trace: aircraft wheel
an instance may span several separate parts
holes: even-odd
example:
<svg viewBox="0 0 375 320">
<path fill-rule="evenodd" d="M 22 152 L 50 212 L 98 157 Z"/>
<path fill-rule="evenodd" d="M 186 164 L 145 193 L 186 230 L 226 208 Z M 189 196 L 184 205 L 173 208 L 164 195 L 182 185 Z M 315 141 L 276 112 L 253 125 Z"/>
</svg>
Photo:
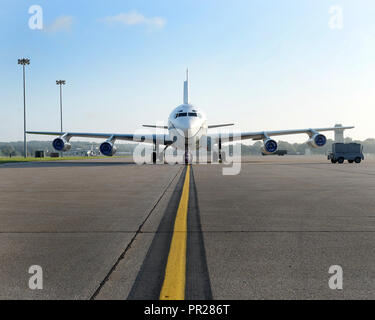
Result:
<svg viewBox="0 0 375 320">
<path fill-rule="evenodd" d="M 337 160 L 335 159 L 331 159 L 331 163 L 336 164 L 337 162 Z"/>
<path fill-rule="evenodd" d="M 355 158 L 355 163 L 359 164 L 360 162 L 361 164 L 361 159 L 362 158 L 359 157 Z"/>
</svg>

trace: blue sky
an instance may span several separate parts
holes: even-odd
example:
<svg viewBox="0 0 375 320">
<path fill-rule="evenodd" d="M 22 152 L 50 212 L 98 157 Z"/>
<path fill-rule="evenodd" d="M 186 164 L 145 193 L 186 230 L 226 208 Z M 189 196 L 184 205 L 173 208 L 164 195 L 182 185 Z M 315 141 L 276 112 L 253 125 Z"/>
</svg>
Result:
<svg viewBox="0 0 375 320">
<path fill-rule="evenodd" d="M 85 0 L 67 1 L 3 0 L 0 5 L 0 73 L 0 110 L 1 114 L 0 141 L 21 140 L 23 136 L 22 73 L 16 59 L 24 56 L 32 59 L 27 71 L 28 130 L 59 130 L 59 92 L 54 80 L 64 79 L 68 82 L 64 89 L 64 128 L 73 131 L 132 133 L 143 125 L 166 120 L 171 110 L 182 101 L 182 84 L 186 67 L 190 70 L 191 101 L 205 111 L 211 124 L 233 122 L 243 131 L 250 131 L 329 126 L 338 123 L 357 126 L 349 135 L 359 139 L 374 137 L 375 99 L 375 2 L 371 0 L 246 0 L 242 1 L 202 0 L 103 1 Z M 27 12 L 31 5 L 40 5 L 43 10 L 44 31 L 31 30 L 27 24 L 31 15 Z M 342 29 L 333 29 L 328 26 L 333 14 L 329 12 L 331 6 L 339 6 L 343 11 Z M 304 141 L 305 137 L 284 137 L 288 141 Z"/>
</svg>

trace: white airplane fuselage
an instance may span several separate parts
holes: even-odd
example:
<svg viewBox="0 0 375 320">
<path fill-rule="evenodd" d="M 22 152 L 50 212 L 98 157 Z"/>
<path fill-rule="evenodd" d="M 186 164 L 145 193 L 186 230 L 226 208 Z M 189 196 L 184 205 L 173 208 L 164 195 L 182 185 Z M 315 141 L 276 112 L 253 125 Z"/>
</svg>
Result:
<svg viewBox="0 0 375 320">
<path fill-rule="evenodd" d="M 168 129 L 170 138 L 175 140 L 175 143 L 173 143 L 172 147 L 183 150 L 187 144 L 190 149 L 196 149 L 197 145 L 197 141 L 201 141 L 201 138 L 207 135 L 207 120 L 205 114 L 200 110 L 196 107 L 188 103 L 179 106 L 173 110 L 168 119 Z"/>
</svg>

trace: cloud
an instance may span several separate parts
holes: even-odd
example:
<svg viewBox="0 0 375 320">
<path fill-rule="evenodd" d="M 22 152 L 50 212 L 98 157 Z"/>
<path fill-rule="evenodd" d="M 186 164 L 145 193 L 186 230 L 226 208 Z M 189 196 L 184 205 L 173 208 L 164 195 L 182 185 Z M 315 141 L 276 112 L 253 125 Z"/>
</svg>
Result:
<svg viewBox="0 0 375 320">
<path fill-rule="evenodd" d="M 159 17 L 154 17 L 148 18 L 141 14 L 135 11 L 133 11 L 126 13 L 122 13 L 112 16 L 111 16 L 101 19 L 103 21 L 110 24 L 122 24 L 126 26 L 131 26 L 142 25 L 146 26 L 160 29 L 164 27 L 166 23 L 166 19 Z"/>
<path fill-rule="evenodd" d="M 66 32 L 71 31 L 71 30 L 73 23 L 73 17 L 71 16 L 59 16 L 61 17 L 56 18 L 51 24 L 44 27 L 44 31 L 49 32 L 47 33 Z"/>
</svg>

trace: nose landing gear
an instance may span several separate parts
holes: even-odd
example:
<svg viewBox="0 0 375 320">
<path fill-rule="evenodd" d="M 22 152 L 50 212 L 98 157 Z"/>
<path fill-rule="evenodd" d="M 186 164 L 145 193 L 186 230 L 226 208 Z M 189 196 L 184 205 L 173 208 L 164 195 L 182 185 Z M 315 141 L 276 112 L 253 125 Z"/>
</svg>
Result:
<svg viewBox="0 0 375 320">
<path fill-rule="evenodd" d="M 184 159 L 185 165 L 187 165 L 192 162 L 192 156 L 189 151 L 188 143 L 188 139 L 185 139 L 185 148 Z"/>
<path fill-rule="evenodd" d="M 190 164 L 189 163 L 189 152 L 185 152 L 184 157 L 185 166 L 186 165 Z"/>
</svg>

